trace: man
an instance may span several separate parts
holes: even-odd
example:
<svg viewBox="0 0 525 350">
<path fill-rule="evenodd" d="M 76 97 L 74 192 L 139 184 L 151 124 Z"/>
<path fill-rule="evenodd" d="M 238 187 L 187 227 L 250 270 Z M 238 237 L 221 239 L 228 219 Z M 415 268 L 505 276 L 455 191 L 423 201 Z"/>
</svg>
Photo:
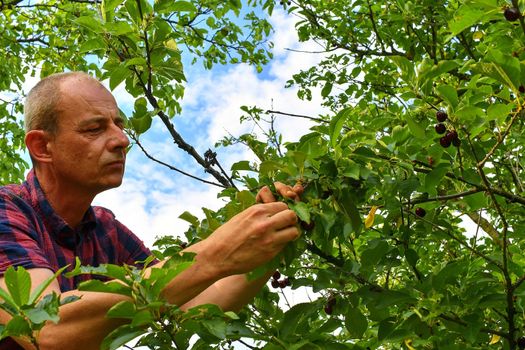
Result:
<svg viewBox="0 0 525 350">
<path fill-rule="evenodd" d="M 139 239 L 113 217 L 109 210 L 90 206 L 97 193 L 120 185 L 123 177 L 128 139 L 123 131 L 124 124 L 113 96 L 98 81 L 83 73 L 73 72 L 53 75 L 40 81 L 28 95 L 25 108 L 26 134 L 25 141 L 33 163 L 33 168 L 23 185 L 10 185 L 0 189 L 0 274 L 10 265 L 23 266 L 30 272 L 33 288 L 49 277 L 60 267 L 73 263 L 77 255 L 85 265 L 97 265 L 101 263 L 131 264 L 146 257 L 150 253 Z M 257 195 L 258 203 L 235 216 L 206 239 L 185 249 L 196 254 L 195 263 L 169 283 L 162 294 L 170 302 L 185 308 L 204 303 L 215 303 L 225 310 L 237 310 L 250 301 L 265 283 L 271 272 L 264 278 L 249 282 L 243 275 L 273 258 L 289 242 L 298 237 L 297 216 L 282 202 L 277 202 L 269 189 L 265 187 Z M 127 297 L 105 293 L 77 291 L 79 281 L 61 276 L 46 291 L 59 293 L 64 297 L 71 295 L 81 296 L 80 300 L 60 307 L 60 323 L 49 322 L 39 334 L 38 341 L 40 350 L 78 349 L 78 344 L 82 344 L 82 349 L 98 349 L 101 341 L 110 331 L 122 324 L 122 320 L 105 318 L 107 310 Z M 299 185 L 293 188 L 277 183 L 276 188 L 283 195 L 297 200 L 302 189 Z M 0 315 L 0 323 L 6 323 L 10 317 L 3 311 Z M 32 345 L 16 340 L 23 349 L 32 349 Z M 13 349 L 14 344 L 4 344 L 4 348 Z M 162 261 L 151 268 L 162 268 Z"/>
</svg>

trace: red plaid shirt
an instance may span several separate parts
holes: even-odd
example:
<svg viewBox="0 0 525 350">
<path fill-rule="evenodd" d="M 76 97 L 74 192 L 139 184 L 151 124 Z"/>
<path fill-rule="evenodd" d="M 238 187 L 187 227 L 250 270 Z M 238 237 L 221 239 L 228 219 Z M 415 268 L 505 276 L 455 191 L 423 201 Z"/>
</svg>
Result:
<svg viewBox="0 0 525 350">
<path fill-rule="evenodd" d="M 27 269 L 34 268 L 46 268 L 54 271 L 69 264 L 69 271 L 75 266 L 75 257 L 79 258 L 83 265 L 97 266 L 106 263 L 131 265 L 144 260 L 151 254 L 140 239 L 116 219 L 110 210 L 100 207 L 90 207 L 78 227 L 73 229 L 55 212 L 47 200 L 32 169 L 23 184 L 0 187 L 0 276 L 10 266 L 22 266 Z M 68 278 L 60 274 L 58 279 L 62 293 L 76 288 L 81 281 L 100 277 L 92 275 L 84 275 Z M 22 349 L 9 338 L 0 342 L 0 349 Z"/>
<path fill-rule="evenodd" d="M 83 265 L 97 266 L 106 263 L 131 265 L 146 259 L 151 254 L 139 238 L 115 218 L 114 214 L 109 210 L 101 207 L 90 207 L 78 227 L 73 229 L 55 212 L 47 200 L 32 169 L 23 185 L 8 185 L 0 188 L 0 276 L 10 266 L 22 266 L 27 269 L 32 268 L 47 268 L 54 271 L 69 264 L 68 271 L 75 266 L 75 257 L 79 258 Z M 58 278 L 62 293 L 77 288 L 79 282 L 96 277 L 85 275 L 68 278 L 62 275 Z"/>
</svg>

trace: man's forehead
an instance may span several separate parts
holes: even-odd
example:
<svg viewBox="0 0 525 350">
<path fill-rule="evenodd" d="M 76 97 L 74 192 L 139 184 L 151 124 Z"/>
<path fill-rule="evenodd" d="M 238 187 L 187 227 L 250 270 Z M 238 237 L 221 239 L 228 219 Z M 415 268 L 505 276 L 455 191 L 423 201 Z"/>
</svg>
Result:
<svg viewBox="0 0 525 350">
<path fill-rule="evenodd" d="M 117 104 L 115 99 L 111 92 L 104 87 L 100 82 L 92 78 L 83 76 L 76 77 L 74 76 L 64 81 L 60 86 L 62 99 L 66 101 L 71 100 L 82 100 L 89 104 L 95 103 L 98 104 L 106 104 L 116 106 Z"/>
</svg>

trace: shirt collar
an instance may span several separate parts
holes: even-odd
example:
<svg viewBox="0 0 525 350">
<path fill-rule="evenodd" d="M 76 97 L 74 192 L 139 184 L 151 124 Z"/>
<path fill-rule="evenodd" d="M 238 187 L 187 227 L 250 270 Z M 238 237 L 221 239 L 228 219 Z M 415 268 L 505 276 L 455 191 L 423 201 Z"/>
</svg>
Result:
<svg viewBox="0 0 525 350">
<path fill-rule="evenodd" d="M 31 169 L 26 178 L 25 184 L 30 194 L 32 205 L 39 214 L 50 235 L 61 245 L 73 250 L 84 238 L 89 240 L 89 234 L 96 225 L 96 217 L 92 206 L 87 210 L 77 229 L 71 228 L 55 211 L 47 199 L 42 189 L 33 168 Z"/>
</svg>

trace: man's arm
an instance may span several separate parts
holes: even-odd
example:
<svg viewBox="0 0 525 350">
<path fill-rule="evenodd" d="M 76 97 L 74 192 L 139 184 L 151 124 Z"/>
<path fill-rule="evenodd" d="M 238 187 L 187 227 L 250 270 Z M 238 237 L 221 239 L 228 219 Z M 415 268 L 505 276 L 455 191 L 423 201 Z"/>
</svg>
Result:
<svg viewBox="0 0 525 350">
<path fill-rule="evenodd" d="M 197 296 L 185 304 L 180 307 L 186 309 L 199 305 L 207 303 L 219 305 L 223 311 L 238 311 L 244 306 L 250 302 L 270 278 L 274 271 L 268 271 L 265 275 L 257 279 L 249 280 L 245 274 L 228 276 L 216 282 Z M 304 189 L 299 183 L 292 187 L 279 182 L 274 183 L 277 193 L 283 197 L 299 201 Z M 276 199 L 269 187 L 265 186 L 257 193 L 256 200 L 259 203 L 268 203 L 275 202 Z"/>
<path fill-rule="evenodd" d="M 196 253 L 195 263 L 172 280 L 162 293 L 169 302 L 186 308 L 195 305 L 206 303 L 215 303 L 225 310 L 238 309 L 252 298 L 264 283 L 266 279 L 248 282 L 243 275 L 270 260 L 279 253 L 288 242 L 298 237 L 299 233 L 296 227 L 297 218 L 294 212 L 288 209 L 286 204 L 277 202 L 254 205 L 238 214 L 218 229 L 206 239 L 186 249 Z M 106 317 L 107 311 L 118 302 L 128 298 L 122 295 L 74 290 L 62 294 L 62 298 L 71 295 L 81 296 L 80 300 L 61 306 L 59 311 L 60 321 L 57 325 L 49 321 L 38 334 L 38 342 L 41 350 L 52 349 L 78 349 L 79 343 L 86 350 L 99 348 L 102 340 L 106 335 L 125 321 Z M 35 287 L 54 273 L 49 269 L 28 269 L 33 283 Z M 54 281 L 45 293 L 60 292 L 58 282 Z M 6 313 L 0 313 L 0 323 L 5 323 L 10 319 Z M 34 349 L 30 345 L 21 343 L 25 349 Z M 162 268 L 162 262 L 150 268 Z M 231 281 L 238 281 L 236 285 Z"/>
<path fill-rule="evenodd" d="M 204 303 L 215 303 L 224 310 L 237 310 L 250 301 L 265 283 L 272 272 L 256 280 L 248 281 L 245 276 L 246 273 L 267 262 L 277 255 L 288 242 L 298 237 L 299 233 L 296 227 L 297 218 L 294 212 L 288 209 L 286 204 L 277 202 L 269 189 L 265 187 L 257 195 L 258 204 L 251 207 L 236 215 L 206 239 L 185 249 L 196 254 L 195 263 L 172 280 L 163 292 L 164 297 L 172 304 L 180 305 L 184 309 Z M 60 320 L 58 324 L 48 322 L 37 336 L 40 350 L 52 349 L 78 349 L 79 343 L 86 350 L 99 348 L 101 342 L 107 334 L 126 321 L 106 317 L 107 311 L 118 302 L 129 299 L 125 296 L 114 294 L 73 290 L 61 294 L 62 298 L 72 295 L 81 297 L 77 301 L 61 306 L 59 312 Z M 53 275 L 51 270 L 40 268 L 28 269 L 34 288 Z M 297 199 L 302 189 L 277 183 L 276 188 L 281 195 Z M 55 281 L 47 289 L 44 294 L 55 292 L 60 294 L 59 282 Z M 10 317 L 6 312 L 0 312 L 0 323 L 7 323 Z M 35 349 L 32 345 L 17 340 L 26 349 Z M 163 268 L 163 261 L 150 268 Z M 0 278 L 0 285 L 5 287 L 3 278 Z"/>
</svg>

